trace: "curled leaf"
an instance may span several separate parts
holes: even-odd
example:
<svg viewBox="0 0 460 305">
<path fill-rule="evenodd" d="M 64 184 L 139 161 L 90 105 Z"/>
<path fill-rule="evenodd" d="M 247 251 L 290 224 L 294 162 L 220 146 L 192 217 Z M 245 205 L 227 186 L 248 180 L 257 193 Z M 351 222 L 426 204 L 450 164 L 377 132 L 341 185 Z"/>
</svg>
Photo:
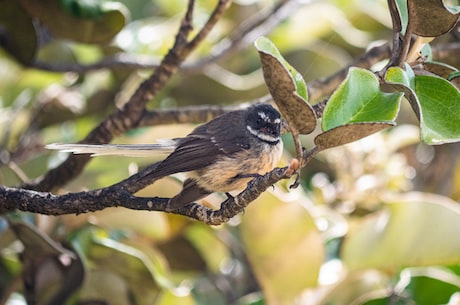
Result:
<svg viewBox="0 0 460 305">
<path fill-rule="evenodd" d="M 426 62 L 422 65 L 425 70 L 437 75 L 443 78 L 448 79 L 451 74 L 457 71 L 457 69 L 456 68 L 444 63 L 438 62 Z"/>
<path fill-rule="evenodd" d="M 302 77 L 282 56 L 270 40 L 263 36 L 256 40 L 255 45 L 260 55 L 265 81 L 274 100 L 293 133 L 297 132 L 301 134 L 309 134 L 316 128 L 316 116 L 312 108 L 307 102 L 308 95 L 306 85 Z"/>
<path fill-rule="evenodd" d="M 406 74 L 401 68 L 390 68 L 393 69 L 391 74 L 389 69 L 385 77 L 387 82 L 381 85 L 381 89 L 387 92 L 403 92 L 406 98 L 410 103 L 420 122 L 421 138 L 424 142 L 431 145 L 455 142 L 460 141 L 460 124 L 458 118 L 460 114 L 460 93 L 454 84 L 442 78 L 433 76 L 421 75 L 415 77 L 415 87 L 412 89 L 405 77 L 396 76 Z M 445 74 L 446 78 L 450 69 L 436 65 L 440 74 Z"/>
<path fill-rule="evenodd" d="M 387 71 L 385 75 L 385 83 L 381 84 L 380 89 L 385 92 L 392 93 L 396 92 L 400 92 L 404 93 L 405 98 L 408 100 L 414 112 L 420 121 L 420 105 L 417 97 L 414 91 L 415 87 L 415 75 L 412 75 L 413 71 L 407 65 L 406 69 L 410 72 L 409 73 L 398 67 L 390 67 Z"/>
<path fill-rule="evenodd" d="M 407 4 L 410 22 L 414 23 L 414 33 L 420 36 L 427 37 L 434 37 L 442 35 L 450 31 L 457 23 L 460 16 L 459 7 L 449 7 L 445 6 L 442 0 L 408 0 Z"/>
<path fill-rule="evenodd" d="M 456 71 L 458 72 L 451 73 L 448 78 L 449 81 L 459 90 L 460 90 L 460 71 Z"/>
</svg>

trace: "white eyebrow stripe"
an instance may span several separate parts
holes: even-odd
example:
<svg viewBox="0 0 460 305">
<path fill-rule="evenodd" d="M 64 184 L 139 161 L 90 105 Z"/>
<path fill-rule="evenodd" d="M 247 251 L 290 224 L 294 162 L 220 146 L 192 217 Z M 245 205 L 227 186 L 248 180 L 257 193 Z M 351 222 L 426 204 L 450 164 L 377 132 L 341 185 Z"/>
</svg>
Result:
<svg viewBox="0 0 460 305">
<path fill-rule="evenodd" d="M 264 112 L 258 112 L 258 116 L 266 122 L 271 122 L 271 118 Z M 277 118 L 273 120 L 273 123 L 277 124 L 281 123 L 281 122 L 280 118 Z"/>
<path fill-rule="evenodd" d="M 265 114 L 267 113 L 262 112 L 258 112 L 258 116 L 264 120 L 265 121 L 269 121 L 269 119 L 267 115 Z"/>
</svg>

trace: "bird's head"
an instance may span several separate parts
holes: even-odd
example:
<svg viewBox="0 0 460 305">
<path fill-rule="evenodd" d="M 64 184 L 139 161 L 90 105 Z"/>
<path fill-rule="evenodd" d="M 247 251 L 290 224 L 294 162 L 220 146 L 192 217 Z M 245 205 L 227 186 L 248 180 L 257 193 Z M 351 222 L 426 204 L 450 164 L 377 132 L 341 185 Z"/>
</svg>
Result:
<svg viewBox="0 0 460 305">
<path fill-rule="evenodd" d="M 266 104 L 260 104 L 250 107 L 247 112 L 246 121 L 246 127 L 249 132 L 254 136 L 265 142 L 272 144 L 276 144 L 280 141 L 280 137 L 281 121 L 280 113 L 274 108 L 270 105 Z"/>
</svg>

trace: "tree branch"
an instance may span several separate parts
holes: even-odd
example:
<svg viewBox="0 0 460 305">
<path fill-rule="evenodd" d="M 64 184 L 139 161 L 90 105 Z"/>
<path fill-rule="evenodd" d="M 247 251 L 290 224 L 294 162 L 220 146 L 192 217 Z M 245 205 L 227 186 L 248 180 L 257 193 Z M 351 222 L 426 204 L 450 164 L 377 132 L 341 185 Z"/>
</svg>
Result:
<svg viewBox="0 0 460 305">
<path fill-rule="evenodd" d="M 125 53 L 121 53 L 104 58 L 96 62 L 88 64 L 74 63 L 56 63 L 36 61 L 28 65 L 30 67 L 42 70 L 54 72 L 72 72 L 82 74 L 96 70 L 120 68 L 131 69 L 154 69 L 160 67 L 160 59 L 155 60 L 148 56 L 138 55 L 133 55 Z"/>
<path fill-rule="evenodd" d="M 114 113 L 89 133 L 82 143 L 108 143 L 116 136 L 128 130 L 136 127 L 145 110 L 146 103 L 154 97 L 164 86 L 189 54 L 195 49 L 197 45 L 208 33 L 229 6 L 231 2 L 230 0 L 220 0 L 217 5 L 206 24 L 190 42 L 188 42 L 188 37 L 192 29 L 192 20 L 194 0 L 190 0 L 188 7 L 176 37 L 174 45 L 169 51 L 153 74 L 141 84 L 122 109 Z M 90 159 L 89 155 L 70 155 L 66 161 L 56 168 L 49 171 L 46 175 L 35 182 L 23 185 L 24 188 L 35 190 L 47 191 L 55 189 L 65 184 L 72 179 L 80 174 L 83 169 Z"/>
<path fill-rule="evenodd" d="M 50 215 L 79 214 L 102 210 L 108 207 L 123 207 L 138 210 L 161 211 L 187 216 L 210 225 L 222 224 L 241 212 L 264 191 L 279 180 L 289 178 L 296 169 L 291 167 L 277 168 L 266 174 L 250 181 L 246 189 L 235 197 L 230 197 L 222 203 L 219 210 L 213 210 L 196 203 L 189 204 L 178 210 L 168 211 L 168 198 L 152 197 L 137 197 L 132 194 L 141 186 L 147 185 L 153 182 L 143 179 L 155 168 L 156 164 L 121 182 L 108 187 L 89 191 L 59 195 L 54 195 L 50 193 L 3 186 L 0 185 L 0 212 L 7 212 L 17 210 Z"/>
</svg>

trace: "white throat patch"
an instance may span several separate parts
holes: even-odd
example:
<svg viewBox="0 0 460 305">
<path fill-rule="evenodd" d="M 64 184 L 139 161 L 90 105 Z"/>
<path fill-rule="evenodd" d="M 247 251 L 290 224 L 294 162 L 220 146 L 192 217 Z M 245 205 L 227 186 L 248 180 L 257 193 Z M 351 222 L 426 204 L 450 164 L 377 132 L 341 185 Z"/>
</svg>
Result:
<svg viewBox="0 0 460 305">
<path fill-rule="evenodd" d="M 280 141 L 279 137 L 274 137 L 270 135 L 266 134 L 264 134 L 255 130 L 249 126 L 246 126 L 247 129 L 250 133 L 263 141 L 271 143 L 276 143 Z"/>
</svg>

